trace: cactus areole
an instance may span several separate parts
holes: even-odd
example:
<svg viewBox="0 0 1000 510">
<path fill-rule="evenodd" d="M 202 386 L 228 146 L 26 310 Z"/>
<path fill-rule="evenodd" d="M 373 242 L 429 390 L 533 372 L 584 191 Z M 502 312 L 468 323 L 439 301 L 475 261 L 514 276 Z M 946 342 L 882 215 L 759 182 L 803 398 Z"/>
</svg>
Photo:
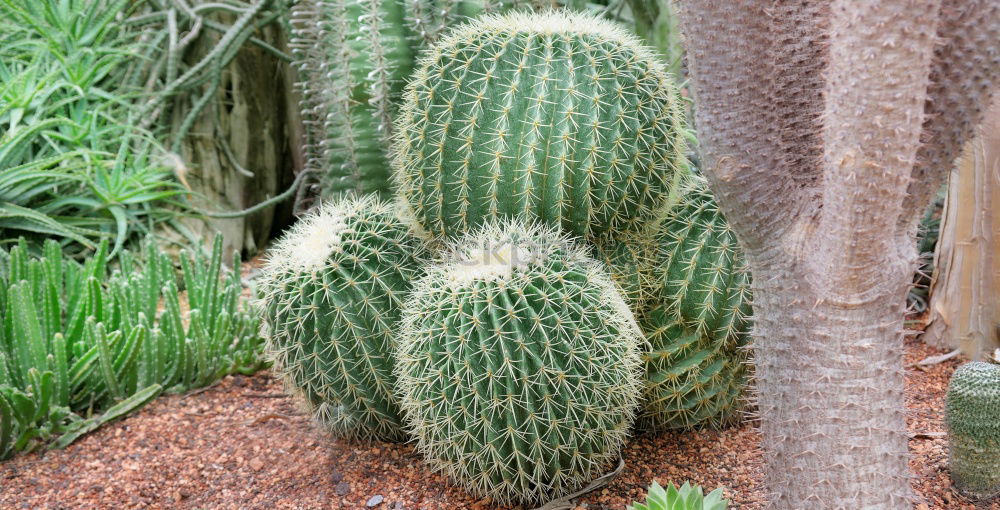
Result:
<svg viewBox="0 0 1000 510">
<path fill-rule="evenodd" d="M 454 30 L 424 55 L 406 92 L 397 123 L 394 165 L 397 188 L 423 227 L 434 234 L 457 236 L 494 217 L 537 219 L 559 226 L 577 237 L 639 231 L 667 198 L 673 174 L 683 160 L 682 113 L 678 93 L 653 53 L 617 25 L 587 14 L 553 11 L 538 15 L 520 13 L 486 16 Z"/>
</svg>

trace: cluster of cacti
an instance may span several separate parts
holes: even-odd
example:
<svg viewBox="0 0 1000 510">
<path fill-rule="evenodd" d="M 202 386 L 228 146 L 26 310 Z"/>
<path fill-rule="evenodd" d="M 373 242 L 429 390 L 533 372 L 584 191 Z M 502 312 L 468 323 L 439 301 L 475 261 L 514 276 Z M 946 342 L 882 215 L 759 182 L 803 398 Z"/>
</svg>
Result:
<svg viewBox="0 0 1000 510">
<path fill-rule="evenodd" d="M 553 11 L 537 15 L 521 14 L 487 16 L 452 32 L 423 57 L 405 93 L 397 127 L 395 174 L 398 189 L 422 225 L 434 234 L 459 235 L 495 217 L 537 219 L 558 225 L 570 234 L 589 237 L 610 233 L 637 232 L 652 218 L 669 193 L 672 177 L 683 161 L 682 113 L 677 92 L 654 55 L 618 26 L 589 15 Z"/>
<path fill-rule="evenodd" d="M 641 334 L 628 307 L 605 270 L 554 226 L 526 226 L 514 221 L 485 225 L 451 246 L 444 262 L 432 266 L 415 287 L 403 313 L 402 340 L 397 361 L 398 389 L 418 446 L 430 463 L 475 492 L 501 502 L 550 499 L 574 490 L 607 470 L 627 436 L 641 388 L 639 350 Z"/>
<path fill-rule="evenodd" d="M 692 486 L 686 481 L 679 489 L 671 482 L 666 489 L 654 481 L 648 491 L 646 503 L 637 503 L 627 506 L 627 510 L 726 510 L 730 502 L 723 498 L 723 488 L 718 488 L 705 496 L 702 488 L 696 485 Z"/>
<path fill-rule="evenodd" d="M 722 426 L 739 418 L 743 390 L 748 376 L 750 295 L 750 276 L 733 232 L 719 211 L 704 179 L 692 174 L 682 185 L 678 193 L 679 201 L 671 207 L 656 229 L 654 236 L 656 250 L 652 273 L 652 306 L 642 313 L 640 321 L 652 349 L 644 355 L 646 370 L 645 404 L 638 421 L 642 429 L 686 428 L 698 425 Z"/>
<path fill-rule="evenodd" d="M 400 309 L 414 279 L 420 274 L 425 245 L 395 213 L 395 206 L 370 195 L 349 197 L 328 203 L 296 225 L 271 252 L 260 287 L 268 354 L 289 390 L 300 393 L 316 419 L 335 434 L 347 437 L 398 440 L 405 439 L 393 382 L 392 367 Z"/>
<path fill-rule="evenodd" d="M 406 1 L 403 12 L 418 45 L 433 44 L 418 64 L 396 120 L 393 167 L 399 202 L 393 206 L 374 198 L 340 197 L 300 223 L 273 251 L 261 286 L 269 352 L 279 373 L 328 428 L 340 436 L 402 440 L 410 433 L 431 466 L 448 474 L 471 491 L 501 502 L 536 502 L 566 495 L 601 475 L 618 456 L 646 390 L 646 428 L 727 423 L 745 381 L 744 332 L 748 283 L 733 237 L 700 180 L 678 184 L 687 171 L 684 146 L 687 135 L 678 94 L 655 56 L 624 31 L 594 15 L 555 11 L 487 16 L 442 35 L 451 14 L 510 6 L 514 3 L 441 2 L 441 13 L 434 1 Z M 642 338 L 642 324 L 650 331 L 653 348 Z M 642 359 L 653 382 L 644 383 Z"/>
<path fill-rule="evenodd" d="M 983 362 L 972 362 L 959 367 L 952 376 L 947 392 L 946 419 L 950 445 L 949 454 L 949 465 L 956 487 L 964 494 L 976 500 L 987 500 L 1000 496 L 1000 365 Z"/>
<path fill-rule="evenodd" d="M 418 52 L 437 37 L 442 30 L 484 12 L 491 12 L 531 5 L 525 0 L 474 1 L 470 0 L 296 0 L 291 9 L 289 23 L 292 34 L 291 49 L 299 77 L 300 111 L 304 128 L 303 148 L 306 158 L 306 170 L 318 175 L 324 197 L 332 197 L 344 192 L 389 194 L 391 181 L 388 160 L 389 140 L 399 96 L 414 66 Z"/>
<path fill-rule="evenodd" d="M 41 258 L 31 257 L 24 241 L 6 253 L 0 250 L 0 458 L 46 445 L 66 446 L 78 437 L 145 404 L 162 391 L 182 391 L 210 384 L 230 372 L 252 373 L 262 366 L 257 318 L 247 310 L 241 298 L 242 287 L 238 271 L 223 272 L 221 237 L 217 237 L 210 257 L 182 255 L 183 281 L 189 311 L 185 328 L 173 263 L 149 240 L 140 270 L 129 252 L 119 254 L 120 271 L 110 274 L 107 268 L 108 245 L 105 241 L 83 266 L 66 256 L 56 241 L 46 242 Z M 238 253 L 233 260 L 233 267 L 240 267 Z"/>
</svg>

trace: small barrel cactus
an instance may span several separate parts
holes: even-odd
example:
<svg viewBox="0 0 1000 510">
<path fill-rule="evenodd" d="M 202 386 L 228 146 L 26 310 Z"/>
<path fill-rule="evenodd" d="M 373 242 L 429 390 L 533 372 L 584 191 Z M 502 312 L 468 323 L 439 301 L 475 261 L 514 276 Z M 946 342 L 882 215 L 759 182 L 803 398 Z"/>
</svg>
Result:
<svg viewBox="0 0 1000 510">
<path fill-rule="evenodd" d="M 640 427 L 648 431 L 704 425 L 722 426 L 738 419 L 748 372 L 747 361 L 748 357 L 750 301 L 750 276 L 734 234 L 718 209 L 705 181 L 693 174 L 681 185 L 678 202 L 666 213 L 654 236 L 657 252 L 653 270 L 652 306 L 639 319 L 652 349 L 644 355 L 646 374 L 645 404 L 638 419 Z"/>
<path fill-rule="evenodd" d="M 515 217 L 560 225 L 569 234 L 592 237 L 640 231 L 655 215 L 670 192 L 671 178 L 685 158 L 682 107 L 677 92 L 655 55 L 619 26 L 590 14 L 550 11 L 535 15 L 519 12 L 481 17 L 444 36 L 422 59 L 404 95 L 397 121 L 394 172 L 398 190 L 423 228 L 436 235 L 457 236 L 496 217 Z"/>
<path fill-rule="evenodd" d="M 394 105 L 414 64 L 415 57 L 409 41 L 410 35 L 405 25 L 402 0 L 297 0 L 292 8 L 292 53 L 300 75 L 300 108 L 305 128 L 306 167 L 320 176 L 324 196 L 331 197 L 346 191 L 390 194 L 390 171 L 386 150 L 393 122 Z"/>
<path fill-rule="evenodd" d="M 972 499 L 987 500 L 1000 496 L 1000 365 L 981 362 L 972 362 L 959 367 L 952 376 L 947 392 L 946 419 L 950 442 L 949 463 L 952 477 L 958 490 Z"/>
<path fill-rule="evenodd" d="M 395 206 L 368 195 L 349 197 L 322 205 L 316 213 L 302 220 L 272 249 L 260 286 L 267 354 L 289 390 L 301 396 L 317 420 L 336 435 L 349 438 L 405 440 L 399 408 L 394 391 L 393 356 L 401 307 L 413 281 L 421 274 L 426 247 L 395 214 Z"/>
<path fill-rule="evenodd" d="M 443 471 L 475 494 L 492 497 L 499 502 L 533 502 L 563 496 L 598 476 L 616 460 L 631 425 L 641 388 L 640 342 L 641 334 L 627 305 L 603 267 L 558 231 L 557 227 L 538 224 L 526 227 L 512 220 L 484 225 L 449 247 L 445 260 L 432 266 L 415 286 L 405 308 L 396 368 L 402 406 L 418 447 L 434 468 Z"/>
</svg>

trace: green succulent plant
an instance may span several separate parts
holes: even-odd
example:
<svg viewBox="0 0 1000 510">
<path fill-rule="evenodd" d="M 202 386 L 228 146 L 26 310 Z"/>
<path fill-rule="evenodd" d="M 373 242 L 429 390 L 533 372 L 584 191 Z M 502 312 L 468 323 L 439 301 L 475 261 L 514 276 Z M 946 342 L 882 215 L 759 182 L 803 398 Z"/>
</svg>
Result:
<svg viewBox="0 0 1000 510">
<path fill-rule="evenodd" d="M 654 481 L 648 491 L 646 503 L 634 503 L 628 506 L 626 510 L 727 510 L 730 501 L 723 499 L 723 488 L 718 488 L 705 496 L 702 488 L 697 485 L 693 486 L 686 482 L 679 489 L 670 482 L 666 490 Z"/>
<path fill-rule="evenodd" d="M 292 57 L 299 74 L 300 113 L 303 119 L 306 169 L 318 175 L 324 197 L 330 198 L 346 192 L 390 194 L 391 174 L 388 152 L 399 96 L 415 65 L 417 53 L 437 38 L 446 29 L 480 14 L 530 5 L 526 0 L 450 1 L 426 0 L 294 0 L 289 19 L 292 36 Z"/>
<path fill-rule="evenodd" d="M 148 238 L 140 264 L 132 252 L 124 249 L 117 258 L 119 270 L 108 269 L 109 247 L 106 239 L 82 265 L 67 255 L 56 241 L 45 242 L 41 255 L 32 256 L 24 238 L 7 252 L 0 249 L 0 459 L 47 446 L 64 447 L 83 435 L 148 403 L 162 392 L 180 392 L 208 385 L 230 373 L 250 374 L 263 367 L 257 318 L 244 301 L 239 271 L 225 269 L 222 262 L 222 236 L 218 236 L 209 255 L 181 253 L 183 279 L 178 282 L 172 261 Z M 181 312 L 180 285 L 186 290 L 187 322 Z M 240 268 L 239 254 L 234 254 L 231 267 Z"/>
<path fill-rule="evenodd" d="M 640 428 L 648 431 L 699 426 L 724 426 L 739 419 L 748 372 L 749 318 L 751 314 L 750 275 L 733 232 L 720 212 L 704 179 L 692 173 L 682 184 L 678 193 L 678 202 L 671 207 L 655 231 L 656 259 L 652 271 L 652 306 L 641 316 L 640 323 L 652 348 L 644 356 L 646 371 L 645 405 L 638 419 Z"/>
<path fill-rule="evenodd" d="M 484 16 L 449 33 L 424 54 L 405 92 L 397 123 L 393 174 L 400 194 L 421 226 L 434 235 L 458 236 L 496 217 L 513 217 L 556 224 L 574 236 L 593 236 L 640 232 L 655 215 L 669 193 L 674 172 L 683 167 L 685 150 L 681 105 L 677 91 L 653 52 L 640 44 L 634 36 L 613 23 L 585 13 L 551 11 L 534 15 L 522 12 Z"/>
<path fill-rule="evenodd" d="M 983 362 L 972 362 L 961 366 L 953 374 L 948 387 L 946 406 L 946 420 L 949 436 L 949 466 L 952 477 L 958 490 L 973 499 L 988 500 L 1000 496 L 1000 365 Z"/>
<path fill-rule="evenodd" d="M 444 472 L 473 493 L 494 498 L 497 502 L 535 502 L 563 496 L 598 476 L 616 460 L 632 422 L 641 387 L 640 354 L 641 334 L 624 300 L 604 268 L 554 226 L 505 220 L 487 224 L 449 245 L 441 262 L 435 263 L 414 287 L 403 314 L 396 369 L 400 399 L 418 448 L 434 469 Z"/>
<path fill-rule="evenodd" d="M 393 358 L 401 306 L 413 282 L 422 272 L 421 265 L 427 248 L 396 215 L 396 207 L 371 195 L 354 195 L 322 205 L 317 212 L 299 221 L 271 252 L 260 285 L 267 353 L 287 388 L 305 403 L 319 423 L 338 436 L 363 439 L 402 440 L 406 438 L 394 393 Z"/>
</svg>

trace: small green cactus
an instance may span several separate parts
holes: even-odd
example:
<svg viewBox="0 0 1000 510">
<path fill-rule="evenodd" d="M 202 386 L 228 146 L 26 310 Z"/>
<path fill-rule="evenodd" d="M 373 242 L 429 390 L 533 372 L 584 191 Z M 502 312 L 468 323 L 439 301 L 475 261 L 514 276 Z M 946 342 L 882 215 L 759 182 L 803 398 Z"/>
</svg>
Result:
<svg viewBox="0 0 1000 510">
<path fill-rule="evenodd" d="M 272 251 L 260 284 L 268 356 L 289 390 L 301 396 L 319 422 L 337 435 L 350 438 L 405 439 L 393 384 L 392 366 L 400 309 L 414 279 L 420 275 L 426 247 L 395 214 L 395 206 L 368 195 L 351 197 L 325 204 L 314 214 L 298 222 Z"/>
<path fill-rule="evenodd" d="M 300 74 L 300 108 L 305 128 L 305 149 L 307 169 L 320 175 L 324 196 L 331 197 L 346 192 L 390 194 L 390 172 L 386 151 L 393 123 L 394 105 L 413 66 L 415 57 L 408 40 L 410 35 L 405 25 L 402 0 L 299 0 L 293 5 L 291 16 L 293 57 Z"/>
<path fill-rule="evenodd" d="M 654 236 L 657 252 L 653 272 L 652 307 L 639 319 L 652 348 L 644 357 L 647 377 L 644 409 L 639 413 L 639 427 L 648 431 L 705 425 L 718 427 L 729 424 L 738 419 L 748 372 L 748 357 L 750 302 L 750 275 L 733 232 L 719 211 L 704 179 L 692 173 L 680 187 L 678 201 L 663 219 Z"/>
<path fill-rule="evenodd" d="M 987 500 L 1000 496 L 1000 365 L 982 362 L 972 362 L 959 367 L 954 373 L 948 387 L 946 407 L 946 422 L 950 439 L 949 465 L 953 479 L 958 490 L 972 499 Z"/>
<path fill-rule="evenodd" d="M 554 226 L 538 224 L 526 227 L 513 220 L 487 224 L 451 245 L 443 262 L 433 265 L 415 286 L 404 310 L 396 369 L 403 410 L 420 450 L 435 469 L 443 471 L 472 492 L 503 503 L 540 501 L 565 495 L 600 475 L 616 460 L 632 422 L 641 387 L 640 350 L 641 334 L 630 311 L 607 272 Z"/>
<path fill-rule="evenodd" d="M 692 486 L 686 482 L 679 489 L 670 482 L 666 490 L 654 481 L 649 489 L 646 504 L 637 503 L 627 506 L 627 510 L 724 510 L 728 508 L 729 501 L 723 498 L 723 489 L 719 488 L 711 492 L 708 496 L 704 495 L 702 488 L 696 485 Z"/>
<path fill-rule="evenodd" d="M 446 35 L 424 55 L 404 95 L 397 122 L 394 165 L 394 176 L 400 193 L 421 225 L 434 235 L 457 236 L 496 217 L 515 217 L 560 225 L 569 234 L 592 237 L 640 231 L 653 218 L 668 195 L 675 170 L 683 166 L 685 149 L 681 105 L 677 91 L 654 54 L 619 26 L 590 14 L 551 11 L 536 15 L 520 12 L 482 17 Z"/>
</svg>

